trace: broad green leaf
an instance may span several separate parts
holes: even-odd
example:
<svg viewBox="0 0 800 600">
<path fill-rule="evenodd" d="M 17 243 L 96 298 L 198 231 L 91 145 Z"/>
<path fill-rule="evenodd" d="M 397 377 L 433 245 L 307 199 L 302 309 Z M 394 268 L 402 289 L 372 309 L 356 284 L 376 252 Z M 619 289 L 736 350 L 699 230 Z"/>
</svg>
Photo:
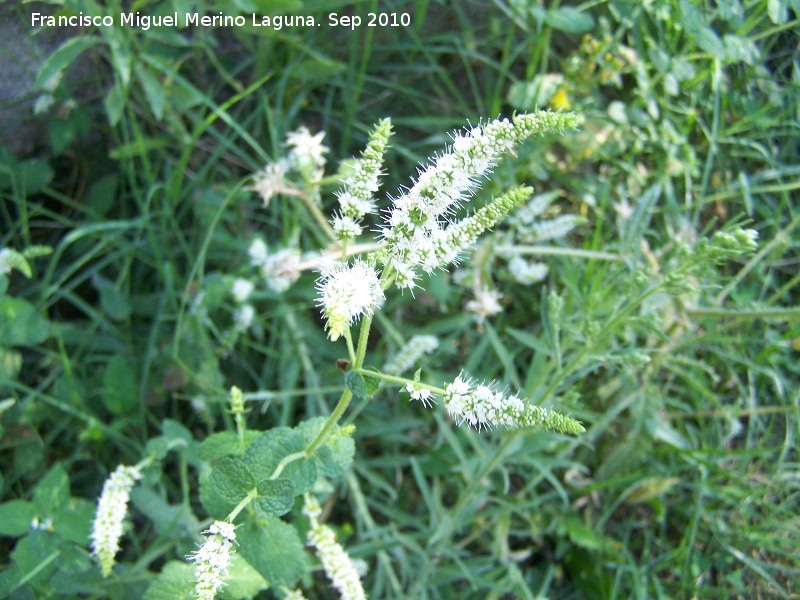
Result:
<svg viewBox="0 0 800 600">
<path fill-rule="evenodd" d="M 345 375 L 345 382 L 348 387 L 356 398 L 361 399 L 371 398 L 378 388 L 380 383 L 377 379 L 367 376 L 365 377 L 360 374 L 353 371 L 348 371 Z"/>
<path fill-rule="evenodd" d="M 30 159 L 19 163 L 15 175 L 15 182 L 19 192 L 29 196 L 37 193 L 47 186 L 52 180 L 55 174 L 54 170 L 46 160 L 42 159 Z"/>
<path fill-rule="evenodd" d="M 36 514 L 36 508 L 32 503 L 21 499 L 16 499 L 0 504 L 0 535 L 17 537 L 23 535 L 29 531 L 31 527 L 31 523 Z"/>
<path fill-rule="evenodd" d="M 212 434 L 201 443 L 198 448 L 198 456 L 201 460 L 208 461 L 227 456 L 241 456 L 250 444 L 261 435 L 261 432 L 253 430 L 246 430 L 243 442 L 239 439 L 238 433 L 231 431 L 225 431 Z"/>
<path fill-rule="evenodd" d="M 13 560 L 19 568 L 30 578 L 28 582 L 34 585 L 43 582 L 54 573 L 58 565 L 58 559 L 61 554 L 60 546 L 61 542 L 61 537 L 52 532 L 40 530 L 32 530 L 29 534 L 18 541 L 12 553 Z"/>
<path fill-rule="evenodd" d="M 101 38 L 85 36 L 78 36 L 68 40 L 49 56 L 40 69 L 39 73 L 33 87 L 38 88 L 44 85 L 54 76 L 58 75 L 67 68 L 72 65 L 76 58 L 83 52 L 101 42 Z"/>
<path fill-rule="evenodd" d="M 131 491 L 131 500 L 135 506 L 153 522 L 158 533 L 169 539 L 194 538 L 200 530 L 199 522 L 188 505 L 182 504 L 171 505 L 159 494 L 152 489 L 142 486 L 138 486 Z"/>
<path fill-rule="evenodd" d="M 355 443 L 350 434 L 341 434 L 341 428 L 337 425 L 331 432 L 328 442 L 317 450 L 314 457 L 317 461 L 318 468 L 324 476 L 332 479 L 340 476 L 345 473 L 352 463 L 355 451 Z M 302 422 L 297 428 L 303 436 L 305 446 L 311 444 L 323 427 L 327 419 L 323 417 L 316 417 Z"/>
<path fill-rule="evenodd" d="M 163 91 L 163 86 L 147 67 L 141 64 L 137 64 L 135 68 L 135 73 L 145 93 L 146 98 L 153 114 L 158 121 L 162 119 L 166 100 Z"/>
<path fill-rule="evenodd" d="M 70 483 L 67 473 L 61 465 L 56 463 L 40 481 L 34 491 L 33 498 L 33 503 L 40 517 L 45 518 L 51 516 L 54 511 L 69 501 L 70 497 Z"/>
<path fill-rule="evenodd" d="M 230 512 L 256 487 L 256 481 L 244 462 L 240 458 L 226 457 L 210 469 L 210 474 L 201 483 L 200 490 L 201 500 L 207 511 L 216 519 L 225 519 Z"/>
<path fill-rule="evenodd" d="M 88 190 L 84 198 L 85 205 L 89 207 L 95 212 L 97 216 L 103 216 L 115 206 L 119 181 L 119 176 L 116 174 L 110 174 L 94 181 Z"/>
<path fill-rule="evenodd" d="M 84 546 L 89 537 L 96 509 L 96 500 L 71 497 L 56 510 L 53 516 L 53 530 L 65 539 Z"/>
<path fill-rule="evenodd" d="M 290 511 L 293 505 L 295 496 L 293 483 L 287 479 L 279 478 L 273 480 L 269 479 L 259 482 L 257 487 L 258 493 L 257 504 L 265 513 L 280 516 Z"/>
<path fill-rule="evenodd" d="M 234 598 L 238 599 L 251 598 L 255 597 L 258 593 L 268 587 L 268 582 L 243 558 L 239 552 L 235 552 L 231 558 L 231 564 L 229 568 L 229 576 L 226 581 L 226 585 L 223 594 L 224 598 Z"/>
<path fill-rule="evenodd" d="M 118 83 L 114 83 L 109 90 L 104 100 L 104 105 L 110 125 L 113 126 L 117 125 L 121 119 L 125 105 L 127 93 Z"/>
<path fill-rule="evenodd" d="M 569 33 L 579 34 L 588 32 L 594 27 L 595 23 L 594 19 L 589 13 L 581 11 L 573 7 L 566 6 L 555 9 L 548 10 L 545 19 L 546 23 L 555 29 Z"/>
<path fill-rule="evenodd" d="M 307 557 L 303 544 L 295 528 L 275 517 L 263 517 L 255 522 L 251 521 L 237 529 L 238 550 L 248 563 L 273 587 L 284 586 L 293 587 L 306 571 Z"/>
<path fill-rule="evenodd" d="M 170 442 L 170 449 L 175 449 L 183 455 L 189 464 L 196 467 L 200 467 L 202 463 L 197 456 L 197 448 L 198 444 L 194 439 L 191 432 L 180 422 L 170 419 L 165 419 L 162 424 L 162 428 L 163 436 Z"/>
<path fill-rule="evenodd" d="M 138 405 L 138 388 L 134 371 L 122 355 L 115 355 L 109 362 L 106 368 L 103 380 L 103 400 L 107 409 L 115 415 L 122 415 L 133 411 Z"/>
<path fill-rule="evenodd" d="M 260 435 L 250 446 L 243 457 L 244 462 L 257 481 L 261 481 L 272 477 L 281 461 L 288 455 L 303 452 L 305 448 L 303 437 L 300 432 L 284 427 L 269 430 Z M 303 458 L 286 464 L 279 476 L 290 480 L 294 486 L 294 494 L 299 495 L 311 490 L 317 477 L 316 464 L 312 459 Z"/>
<path fill-rule="evenodd" d="M 0 344 L 7 346 L 15 345 L 26 346 L 31 346 L 41 343 L 50 336 L 50 328 L 47 319 L 43 316 L 26 299 L 5 297 L 0 299 Z"/>
<path fill-rule="evenodd" d="M 127 298 L 113 283 L 97 274 L 91 278 L 92 284 L 99 293 L 101 306 L 107 315 L 114 321 L 125 321 L 131 314 L 132 310 Z"/>
<path fill-rule="evenodd" d="M 184 561 L 171 561 L 165 565 L 161 572 L 144 595 L 144 600 L 192 600 L 196 597 L 194 593 L 195 581 L 194 565 Z"/>
</svg>

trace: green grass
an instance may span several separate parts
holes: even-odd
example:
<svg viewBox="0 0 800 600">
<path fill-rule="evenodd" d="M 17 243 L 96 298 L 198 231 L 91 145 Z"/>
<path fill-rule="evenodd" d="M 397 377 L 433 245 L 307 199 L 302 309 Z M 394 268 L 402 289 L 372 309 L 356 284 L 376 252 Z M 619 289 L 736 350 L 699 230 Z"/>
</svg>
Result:
<svg viewBox="0 0 800 600">
<path fill-rule="evenodd" d="M 54 135 L 38 158 L 0 155 L 0 247 L 21 250 L 36 244 L 52 246 L 52 255 L 30 259 L 33 277 L 11 272 L 1 299 L 26 299 L 50 324 L 43 338 L 33 316 L 11 335 L 8 312 L 3 313 L 0 397 L 16 401 L 0 414 L 0 503 L 31 499 L 41 520 L 56 514 L 56 532 L 32 532 L 0 511 L 0 590 L 15 597 L 50 597 L 84 569 L 94 503 L 108 474 L 119 464 L 136 464 L 157 435 L 201 439 L 234 426 L 226 404 L 230 385 L 253 394 L 247 426 L 263 430 L 330 413 L 342 388 L 336 361 L 347 347 L 327 341 L 315 302 L 314 273 L 306 273 L 283 295 L 258 287 L 256 327 L 231 341 L 230 276 L 253 275 L 246 249 L 256 233 L 272 244 L 317 251 L 322 243 L 302 203 L 291 197 L 274 198 L 266 209 L 245 187 L 247 176 L 285 153 L 284 134 L 303 124 L 326 133 L 330 172 L 363 148 L 373 123 L 390 116 L 394 126 L 383 191 L 407 184 L 416 165 L 448 142 L 446 132 L 479 120 L 566 102 L 586 119 L 579 134 L 530 142 L 484 184 L 484 197 L 517 182 L 560 193 L 546 215 L 580 214 L 586 221 L 539 258 L 551 269 L 545 281 L 530 288 L 513 282 L 496 250 L 511 226 L 499 226 L 470 258 L 503 294 L 503 312 L 479 326 L 463 308 L 472 295 L 447 272 L 433 275 L 413 298 L 392 291 L 374 323 L 367 363 L 378 367 L 413 333 L 436 334 L 441 344 L 424 365 L 422 378 L 439 386 L 464 370 L 480 379 L 493 379 L 583 421 L 588 432 L 574 439 L 541 431 L 469 431 L 386 386 L 370 402 L 354 402 L 344 419 L 357 427 L 355 464 L 337 484 L 327 517 L 351 555 L 369 563 L 365 587 L 371 598 L 791 598 L 800 593 L 798 454 L 798 218 L 800 107 L 799 6 L 782 15 L 781 2 L 661 3 L 592 2 L 545 11 L 533 3 L 306 2 L 299 14 L 380 10 L 412 14 L 412 27 L 392 29 L 248 31 L 144 32 L 111 28 L 84 34 L 99 37 L 94 101 L 37 117 Z M 171 455 L 146 484 L 164 501 L 184 512 L 173 530 L 154 522 L 146 504 L 134 504 L 115 577 L 83 591 L 93 597 L 142 594 L 166 564 L 191 553 L 208 516 L 197 496 L 198 466 L 189 455 Z M 759 231 L 758 252 L 690 273 L 672 293 L 651 290 L 687 261 L 680 244 L 737 222 Z M 60 464 L 75 504 L 59 512 L 41 482 Z M 302 580 L 308 597 L 336 597 L 319 571 Z M 132 74 L 122 102 L 103 101 L 129 61 Z M 323 187 L 323 211 L 334 210 L 336 178 Z M 207 320 L 190 308 L 202 288 L 210 306 Z M 547 300 L 551 291 L 565 299 L 559 320 Z M 548 95 L 541 76 L 561 75 Z M 197 397 L 206 402 L 207 418 L 190 406 Z M 63 104 L 71 93 L 63 84 L 53 94 Z"/>
</svg>

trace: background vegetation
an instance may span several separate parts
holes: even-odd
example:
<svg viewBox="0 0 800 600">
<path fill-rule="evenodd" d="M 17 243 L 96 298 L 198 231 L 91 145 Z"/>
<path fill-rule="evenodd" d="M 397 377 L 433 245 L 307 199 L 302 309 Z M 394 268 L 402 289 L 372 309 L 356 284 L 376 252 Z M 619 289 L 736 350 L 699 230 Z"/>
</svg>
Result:
<svg viewBox="0 0 800 600">
<path fill-rule="evenodd" d="M 159 435 L 192 444 L 231 422 L 224 405 L 231 384 L 252 394 L 248 421 L 261 430 L 329 412 L 341 380 L 334 363 L 344 349 L 326 340 L 314 301 L 314 273 L 307 273 L 284 295 L 258 288 L 256 322 L 247 335 L 229 336 L 233 307 L 226 290 L 234 276 L 252 274 L 246 247 L 258 233 L 271 245 L 317 249 L 302 205 L 290 197 L 275 198 L 266 209 L 243 185 L 245 178 L 285 152 L 285 133 L 302 125 L 325 133 L 332 165 L 361 151 L 372 124 L 389 115 L 394 125 L 385 189 L 395 190 L 464 123 L 542 107 L 576 110 L 586 117 L 581 133 L 532 143 L 498 170 L 489 190 L 517 179 L 558 195 L 548 214 L 580 214 L 584 223 L 554 247 L 613 254 L 616 260 L 598 260 L 569 254 L 540 256 L 550 269 L 545 282 L 530 288 L 513 282 L 500 259 L 475 258 L 503 295 L 503 312 L 479 325 L 464 308 L 471 295 L 447 273 L 436 274 L 413 299 L 392 295 L 376 324 L 372 361 L 379 365 L 414 333 L 436 334 L 442 340 L 425 373 L 433 379 L 451 380 L 461 369 L 535 395 L 557 336 L 565 358 L 582 347 L 587 324 L 608 322 L 621 309 L 634 269 L 665 277 L 681 260 L 680 248 L 732 221 L 759 231 L 759 253 L 686 280 L 680 290 L 651 298 L 633 323 L 614 331 L 586 367 L 560 387 L 567 411 L 589 430 L 577 440 L 540 432 L 466 431 L 388 389 L 347 415 L 356 426 L 356 460 L 327 516 L 352 555 L 368 562 L 367 589 L 373 598 L 715 598 L 796 597 L 800 592 L 800 495 L 798 350 L 798 190 L 800 186 L 800 5 L 787 1 L 649 2 L 600 1 L 574 5 L 528 2 L 397 2 L 157 0 L 133 6 L 150 14 L 188 11 L 312 15 L 324 21 L 329 13 L 409 13 L 410 27 L 368 28 L 84 29 L 37 67 L 32 118 L 42 134 L 27 154 L 0 153 L 0 248 L 52 247 L 52 254 L 27 258 L 31 271 L 0 274 L 0 500 L 0 593 L 20 598 L 83 594 L 114 597 L 143 594 L 164 564 L 193 550 L 205 515 L 195 496 L 196 460 L 190 452 L 168 464 L 154 494 L 134 496 L 120 573 L 112 580 L 87 583 L 82 571 L 96 496 L 111 469 L 138 461 L 148 440 Z M 117 3 L 69 0 L 59 10 L 113 15 Z M 547 317 L 551 290 L 565 298 L 560 322 Z M 203 319 L 189 310 L 201 287 L 210 301 Z M 332 594 L 320 578 L 305 583 L 322 599 Z M 25 23 L 27 5 L 14 15 Z"/>
</svg>

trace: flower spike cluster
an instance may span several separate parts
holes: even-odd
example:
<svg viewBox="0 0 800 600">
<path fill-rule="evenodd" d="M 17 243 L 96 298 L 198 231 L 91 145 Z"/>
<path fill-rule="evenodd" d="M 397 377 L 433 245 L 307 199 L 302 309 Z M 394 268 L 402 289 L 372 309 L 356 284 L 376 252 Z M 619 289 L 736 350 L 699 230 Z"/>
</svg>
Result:
<svg viewBox="0 0 800 600">
<path fill-rule="evenodd" d="M 131 491 L 136 481 L 143 476 L 137 467 L 120 465 L 105 482 L 99 499 L 91 536 L 93 553 L 99 560 L 103 576 L 106 577 L 110 574 L 115 561 L 115 556 L 119 548 L 119 543 L 123 530 L 123 523 L 126 513 Z"/>
<path fill-rule="evenodd" d="M 516 428 L 531 427 L 542 427 L 562 433 L 575 435 L 585 432 L 584 428 L 578 421 L 547 409 L 524 402 L 515 395 L 506 396 L 504 392 L 498 392 L 485 385 L 475 385 L 459 376 L 452 383 L 446 386 L 443 398 L 445 407 L 450 415 L 461 423 L 465 423 L 472 428 L 480 429 L 484 427 L 499 425 Z"/>
<path fill-rule="evenodd" d="M 318 302 L 327 321 L 326 326 L 330 339 L 335 342 L 362 314 L 372 314 L 373 310 L 383 304 L 384 296 L 378 276 L 372 265 L 357 258 L 352 265 L 341 262 L 337 262 L 331 267 L 325 269 L 317 283 L 319 294 Z"/>
<path fill-rule="evenodd" d="M 500 119 L 472 129 L 465 134 L 457 134 L 449 151 L 437 157 L 425 168 L 420 170 L 416 183 L 397 198 L 387 214 L 382 232 L 383 244 L 377 259 L 394 273 L 396 285 L 401 288 L 413 288 L 417 265 L 427 273 L 445 266 L 457 258 L 458 253 L 472 244 L 480 233 L 492 225 L 530 195 L 530 188 L 520 188 L 495 200 L 485 211 L 457 224 L 452 224 L 447 220 L 476 190 L 482 177 L 486 176 L 503 155 L 513 151 L 520 142 L 533 135 L 576 127 L 579 121 L 575 115 L 540 112 L 529 114 L 516 115 L 512 120 Z"/>
<path fill-rule="evenodd" d="M 366 214 L 374 212 L 375 208 L 373 195 L 379 188 L 379 179 L 382 173 L 381 168 L 388 141 L 392 134 L 390 119 L 383 119 L 375 127 L 371 134 L 366 148 L 359 159 L 355 160 L 349 173 L 343 181 L 343 188 L 337 193 L 340 209 L 340 214 L 335 215 L 332 220 L 333 229 L 340 239 L 356 238 L 361 232 L 361 222 Z"/>
<path fill-rule="evenodd" d="M 195 593 L 196 597 L 205 600 L 213 600 L 218 592 L 224 585 L 223 578 L 227 576 L 235 539 L 235 525 L 224 521 L 215 521 L 204 534 L 207 538 L 200 548 L 191 555 L 190 559 L 196 563 L 195 576 L 196 580 Z"/>
<path fill-rule="evenodd" d="M 321 513 L 321 509 L 317 500 L 308 493 L 305 498 L 303 513 L 309 517 L 311 528 L 308 534 L 308 541 L 315 549 L 327 576 L 340 594 L 343 600 L 365 600 L 366 596 L 357 570 L 350 557 L 342 546 L 336 542 L 334 531 L 329 527 L 318 522 L 318 518 Z"/>
</svg>

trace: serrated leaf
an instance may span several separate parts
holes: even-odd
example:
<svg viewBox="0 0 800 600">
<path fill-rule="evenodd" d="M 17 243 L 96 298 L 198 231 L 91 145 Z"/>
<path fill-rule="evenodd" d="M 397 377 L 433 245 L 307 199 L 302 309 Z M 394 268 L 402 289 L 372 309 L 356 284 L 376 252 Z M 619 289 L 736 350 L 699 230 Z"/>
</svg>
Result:
<svg viewBox="0 0 800 600">
<path fill-rule="evenodd" d="M 16 499 L 0 504 L 0 535 L 16 537 L 21 536 L 28 532 L 32 521 L 36 514 L 36 508 L 32 503 L 21 499 Z"/>
<path fill-rule="evenodd" d="M 78 56 L 86 50 L 101 42 L 101 38 L 85 36 L 78 36 L 68 40 L 49 56 L 40 69 L 39 73 L 33 87 L 38 88 L 45 84 L 54 76 L 59 74 L 72 64 Z"/>
<path fill-rule="evenodd" d="M 243 443 L 236 432 L 229 431 L 214 433 L 199 444 L 198 451 L 198 457 L 202 460 L 209 461 L 226 456 L 241 456 L 250 444 L 261 435 L 261 432 L 253 430 L 247 430 L 245 433 Z"/>
<path fill-rule="evenodd" d="M 276 516 L 280 516 L 290 511 L 294 503 L 294 487 L 291 481 L 287 479 L 280 478 L 272 480 L 268 479 L 260 482 L 257 487 L 258 495 L 257 504 L 263 512 Z"/>
<path fill-rule="evenodd" d="M 250 446 L 243 457 L 244 462 L 257 481 L 268 479 L 272 477 L 281 461 L 288 455 L 304 451 L 305 446 L 302 434 L 298 431 L 283 427 L 269 430 L 260 435 Z M 286 464 L 279 476 L 290 480 L 294 486 L 294 494 L 299 495 L 311 490 L 317 477 L 316 463 L 311 459 L 305 458 Z"/>
<path fill-rule="evenodd" d="M 50 328 L 48 320 L 38 312 L 33 305 L 21 298 L 14 298 L 6 297 L 0 299 L 0 343 L 6 346 L 16 345 L 25 346 L 31 346 L 41 343 L 50 336 Z"/>
<path fill-rule="evenodd" d="M 107 409 L 115 415 L 122 415 L 133 411 L 138 405 L 138 393 L 135 373 L 122 355 L 115 355 L 109 362 L 106 368 L 103 379 L 103 401 Z"/>
<path fill-rule="evenodd" d="M 37 510 L 38 514 L 43 517 L 49 517 L 59 507 L 69 501 L 70 497 L 70 485 L 67 473 L 60 464 L 55 464 L 39 482 L 34 492 L 32 501 Z"/>
<path fill-rule="evenodd" d="M 245 559 L 273 588 L 280 586 L 293 587 L 306 571 L 307 565 L 307 556 L 297 530 L 276 517 L 264 517 L 255 522 L 248 522 L 237 530 L 238 550 Z"/>
<path fill-rule="evenodd" d="M 206 480 L 201 481 L 201 501 L 208 512 L 216 519 L 224 519 L 256 486 L 256 482 L 252 474 L 240 458 L 224 457 L 212 468 Z"/>
<path fill-rule="evenodd" d="M 144 594 L 144 600 L 191 600 L 195 598 L 194 590 L 195 584 L 195 569 L 193 565 L 182 561 L 171 561 L 165 565 L 161 572 Z"/>
</svg>

